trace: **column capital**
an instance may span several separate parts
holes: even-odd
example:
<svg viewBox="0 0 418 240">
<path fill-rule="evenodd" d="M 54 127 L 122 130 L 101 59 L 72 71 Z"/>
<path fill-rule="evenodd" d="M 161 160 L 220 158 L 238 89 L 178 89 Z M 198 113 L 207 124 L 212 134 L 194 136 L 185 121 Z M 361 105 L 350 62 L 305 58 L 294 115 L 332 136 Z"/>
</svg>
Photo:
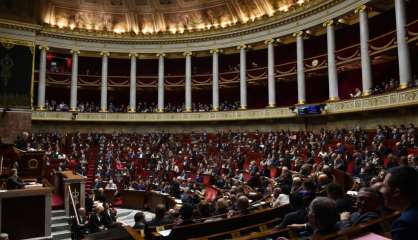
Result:
<svg viewBox="0 0 418 240">
<path fill-rule="evenodd" d="M 305 36 L 305 32 L 303 31 L 299 31 L 294 33 L 291 35 L 294 37 L 304 37 Z"/>
<path fill-rule="evenodd" d="M 41 45 L 37 48 L 40 50 L 44 50 L 48 51 L 49 49 L 50 48 L 46 45 Z"/>
<path fill-rule="evenodd" d="M 105 51 L 101 51 L 100 54 L 100 56 L 108 56 L 106 57 L 110 56 L 110 52 Z"/>
<path fill-rule="evenodd" d="M 212 54 L 217 53 L 221 53 L 224 51 L 222 49 L 214 48 L 216 49 L 211 49 L 210 52 Z"/>
<path fill-rule="evenodd" d="M 138 53 L 131 52 L 130 54 L 129 52 L 129 56 L 130 58 L 135 57 L 135 58 L 138 57 Z"/>
<path fill-rule="evenodd" d="M 185 51 L 184 53 L 183 51 L 183 56 L 187 56 L 185 57 L 189 56 L 192 56 L 193 53 L 190 51 Z"/>
<path fill-rule="evenodd" d="M 70 53 L 75 54 L 80 54 L 80 50 L 76 49 L 72 49 L 71 48 Z"/>
<path fill-rule="evenodd" d="M 242 44 L 241 44 L 238 46 L 237 47 L 238 50 L 250 48 L 250 45 Z"/>
<path fill-rule="evenodd" d="M 361 13 L 362 12 L 367 12 L 371 9 L 367 6 L 365 5 L 361 5 L 357 7 L 354 12 L 357 14 Z"/>
<path fill-rule="evenodd" d="M 335 22 L 333 21 L 335 20 L 331 19 L 329 20 L 328 20 L 323 23 L 323 27 L 326 27 L 333 26 Z"/>
<path fill-rule="evenodd" d="M 166 55 L 166 53 L 160 52 L 161 53 L 156 53 L 156 56 L 159 57 L 165 57 Z"/>
<path fill-rule="evenodd" d="M 264 41 L 265 46 L 266 45 L 273 44 L 277 41 L 273 38 L 271 38 Z"/>
</svg>

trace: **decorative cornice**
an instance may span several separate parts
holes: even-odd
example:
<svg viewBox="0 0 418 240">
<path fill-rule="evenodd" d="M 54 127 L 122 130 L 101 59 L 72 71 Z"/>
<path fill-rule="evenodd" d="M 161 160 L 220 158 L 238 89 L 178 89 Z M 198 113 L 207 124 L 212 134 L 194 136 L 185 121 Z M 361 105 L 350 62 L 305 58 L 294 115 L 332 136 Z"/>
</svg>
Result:
<svg viewBox="0 0 418 240">
<path fill-rule="evenodd" d="M 261 31 L 265 31 L 283 25 L 296 22 L 314 14 L 319 13 L 346 0 L 325 0 L 278 15 L 276 15 L 263 21 L 257 21 L 234 27 L 209 31 L 186 33 L 181 35 L 161 34 L 157 34 L 154 36 L 147 35 L 143 37 L 139 36 L 132 36 L 131 34 L 99 33 L 92 31 L 83 30 L 69 31 L 64 29 L 43 27 L 38 25 L 33 26 L 29 25 L 22 26 L 18 23 L 13 25 L 7 24 L 7 27 L 16 28 L 21 28 L 25 30 L 30 30 L 36 32 L 38 36 L 52 37 L 70 40 L 79 40 L 89 42 L 124 44 L 130 44 L 134 43 L 143 44 L 176 44 L 194 42 L 209 41 L 242 36 Z M 358 0 L 366 3 L 369 0 Z M 1 21 L 0 26 L 2 26 Z"/>
</svg>

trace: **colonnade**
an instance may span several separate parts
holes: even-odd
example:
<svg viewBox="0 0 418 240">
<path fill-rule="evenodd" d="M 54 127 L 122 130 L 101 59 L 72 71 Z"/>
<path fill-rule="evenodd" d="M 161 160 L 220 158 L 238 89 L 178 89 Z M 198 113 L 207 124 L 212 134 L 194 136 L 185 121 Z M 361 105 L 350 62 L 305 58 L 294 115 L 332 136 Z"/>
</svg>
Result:
<svg viewBox="0 0 418 240">
<path fill-rule="evenodd" d="M 406 25 L 405 0 L 395 0 L 396 25 L 396 29 L 398 56 L 400 88 L 406 88 L 411 80 L 411 73 L 408 46 L 405 27 Z M 362 91 L 364 96 L 369 95 L 372 87 L 372 72 L 368 40 L 369 42 L 368 9 L 364 5 L 356 9 L 359 18 L 360 36 L 361 71 L 362 79 Z M 329 94 L 329 100 L 334 101 L 339 99 L 338 90 L 338 78 L 335 51 L 335 21 L 331 19 L 322 24 L 326 28 L 327 38 L 328 76 Z M 296 39 L 297 84 L 298 104 L 305 104 L 306 100 L 304 58 L 304 38 L 307 34 L 303 31 L 299 31 L 293 34 Z M 276 81 L 277 75 L 275 67 L 275 56 L 274 45 L 278 39 L 269 39 L 264 42 L 267 46 L 267 59 L 268 103 L 268 107 L 276 107 Z M 247 109 L 247 82 L 246 55 L 249 45 L 242 44 L 236 47 L 239 51 L 240 61 L 240 109 Z M 211 49 L 210 52 L 212 56 L 212 101 L 213 111 L 219 111 L 219 56 L 222 51 L 221 49 Z M 46 54 L 49 49 L 47 46 L 40 46 L 40 61 L 38 95 L 38 109 L 44 109 L 45 103 L 46 73 Z M 188 51 L 183 53 L 185 60 L 185 111 L 192 111 L 192 52 Z M 72 65 L 70 111 L 77 111 L 77 90 L 78 68 L 78 56 L 81 52 L 77 49 L 72 49 Z M 138 53 L 128 53 L 131 61 L 130 68 L 130 98 L 128 112 L 135 112 L 136 106 L 136 94 L 137 90 L 136 77 L 137 59 Z M 164 81 L 165 71 L 164 67 L 165 53 L 157 53 L 158 63 L 158 103 L 157 107 L 159 112 L 164 111 L 164 94 L 165 86 Z M 108 62 L 109 52 L 100 52 L 102 59 L 101 98 L 100 111 L 107 112 L 107 92 Z"/>
</svg>

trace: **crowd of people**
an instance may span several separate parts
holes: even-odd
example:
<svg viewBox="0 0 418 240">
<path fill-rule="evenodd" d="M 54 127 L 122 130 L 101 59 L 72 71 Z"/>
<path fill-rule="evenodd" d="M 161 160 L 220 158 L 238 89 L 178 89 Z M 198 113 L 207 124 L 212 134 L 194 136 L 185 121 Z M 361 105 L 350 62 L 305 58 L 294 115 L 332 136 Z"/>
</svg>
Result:
<svg viewBox="0 0 418 240">
<path fill-rule="evenodd" d="M 359 128 L 312 131 L 242 132 L 223 131 L 216 133 L 201 133 L 179 134 L 164 133 L 126 134 L 115 133 L 110 135 L 96 133 L 67 135 L 53 134 L 35 134 L 27 139 L 27 148 L 46 149 L 49 156 L 65 146 L 70 150 L 60 165 L 61 169 L 72 166 L 81 174 L 85 174 L 86 151 L 97 151 L 97 165 L 92 188 L 108 206 L 94 208 L 90 206 L 87 211 L 91 218 L 94 214 L 113 213 L 113 223 L 107 226 L 103 223 L 92 231 L 90 227 L 83 228 L 87 233 L 110 228 L 117 222 L 114 208 L 99 194 L 107 189 L 119 190 L 126 189 L 157 191 L 169 194 L 183 202 L 183 209 L 153 209 L 158 215 L 150 222 L 146 222 L 140 213 L 135 217 L 139 226 L 150 226 L 169 223 L 177 225 L 189 224 L 200 220 L 209 221 L 217 220 L 220 213 L 227 217 L 250 213 L 251 202 L 256 202 L 255 196 L 262 197 L 271 196 L 269 201 L 271 206 L 278 207 L 289 203 L 293 210 L 285 216 L 279 227 L 287 227 L 298 229 L 300 235 L 325 234 L 379 218 L 393 209 L 408 212 L 411 216 L 402 214 L 400 222 L 396 221 L 392 231 L 394 239 L 406 239 L 399 236 L 416 231 L 409 228 L 410 219 L 417 219 L 416 173 L 418 165 L 417 147 L 418 149 L 417 130 L 413 124 L 396 126 L 380 126 L 372 133 Z M 335 183 L 332 173 L 335 169 L 349 173 L 354 181 L 351 195 L 347 195 L 346 186 Z M 213 186 L 220 191 L 213 201 L 208 201 L 205 197 L 206 186 Z M 209 182 L 205 182 L 204 177 L 209 177 Z"/>
<path fill-rule="evenodd" d="M 45 110 L 47 111 L 68 112 L 70 109 L 68 105 L 64 102 L 58 103 L 55 99 L 45 100 Z M 93 101 L 83 101 L 78 103 L 77 111 L 82 112 L 98 112 L 101 110 L 99 105 L 94 103 Z M 144 102 L 139 102 L 136 108 L 136 112 L 141 113 L 147 113 L 158 112 L 158 108 L 155 102 L 150 103 Z M 227 111 L 238 110 L 240 106 L 239 101 L 232 102 L 224 101 L 220 103 L 219 108 L 220 111 Z M 192 104 L 192 112 L 208 112 L 212 110 L 212 104 L 206 104 L 198 102 Z M 108 112 L 128 112 L 129 105 L 118 105 L 110 102 L 107 109 Z M 185 105 L 179 105 L 168 103 L 164 108 L 164 112 L 185 112 Z"/>
</svg>

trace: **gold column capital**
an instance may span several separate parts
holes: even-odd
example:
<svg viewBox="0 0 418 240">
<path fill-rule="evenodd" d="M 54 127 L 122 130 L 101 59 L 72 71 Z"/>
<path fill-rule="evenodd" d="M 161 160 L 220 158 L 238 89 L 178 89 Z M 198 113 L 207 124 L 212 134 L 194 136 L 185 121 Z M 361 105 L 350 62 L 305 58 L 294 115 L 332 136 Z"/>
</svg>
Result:
<svg viewBox="0 0 418 240">
<path fill-rule="evenodd" d="M 334 21 L 333 19 L 328 19 L 330 20 L 326 20 L 323 24 L 323 27 L 333 26 L 335 22 Z"/>
<path fill-rule="evenodd" d="M 43 50 L 48 51 L 49 49 L 50 48 L 46 45 L 41 45 L 37 48 L 40 50 Z"/>
<path fill-rule="evenodd" d="M 110 56 L 110 52 L 106 51 L 101 51 L 100 54 L 100 56 L 108 56 L 106 57 Z"/>
<path fill-rule="evenodd" d="M 238 46 L 237 47 L 238 50 L 245 49 L 249 48 L 250 46 L 251 45 L 241 44 Z"/>
<path fill-rule="evenodd" d="M 70 53 L 75 54 L 80 54 L 80 50 L 76 49 L 72 49 L 71 48 Z"/>
<path fill-rule="evenodd" d="M 210 52 L 212 54 L 217 53 L 221 53 L 224 51 L 222 49 L 214 48 L 216 49 L 211 49 Z"/>
<path fill-rule="evenodd" d="M 304 37 L 305 35 L 304 31 L 299 31 L 294 33 L 291 35 L 294 37 Z"/>
<path fill-rule="evenodd" d="M 266 45 L 272 44 L 276 43 L 276 40 L 273 38 L 271 38 L 264 41 L 265 46 Z"/>
<path fill-rule="evenodd" d="M 185 51 L 184 53 L 183 51 L 183 56 L 187 56 L 185 57 L 189 56 L 192 56 L 193 53 L 190 51 Z"/>
<path fill-rule="evenodd" d="M 128 54 L 130 55 L 129 56 L 130 58 L 135 57 L 135 58 L 138 57 L 138 53 L 132 52 Z"/>
<path fill-rule="evenodd" d="M 165 57 L 166 55 L 166 53 L 160 52 L 161 53 L 156 53 L 157 58 L 158 57 L 162 57 L 160 56 Z"/>
<path fill-rule="evenodd" d="M 357 7 L 354 12 L 357 14 L 361 13 L 362 12 L 367 12 L 371 9 L 365 5 L 361 5 Z"/>
</svg>

